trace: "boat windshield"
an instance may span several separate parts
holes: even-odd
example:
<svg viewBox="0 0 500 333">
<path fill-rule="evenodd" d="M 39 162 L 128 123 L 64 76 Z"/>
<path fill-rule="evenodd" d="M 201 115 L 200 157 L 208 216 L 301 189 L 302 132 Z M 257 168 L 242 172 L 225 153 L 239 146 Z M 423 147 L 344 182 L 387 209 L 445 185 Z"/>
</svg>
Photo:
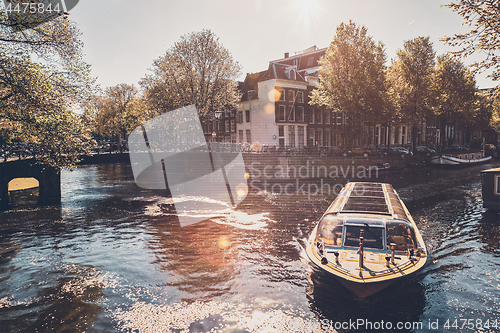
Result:
<svg viewBox="0 0 500 333">
<path fill-rule="evenodd" d="M 342 237 L 342 233 L 343 219 L 338 217 L 334 215 L 325 215 L 320 221 L 318 227 L 317 235 L 316 237 L 316 241 L 323 241 L 325 245 L 341 246 Z"/>
<path fill-rule="evenodd" d="M 346 225 L 346 235 L 345 239 L 344 246 L 349 247 L 355 247 L 359 246 L 360 238 L 360 231 L 363 230 L 364 232 L 363 238 L 364 240 L 363 244 L 364 248 L 383 249 L 383 244 L 382 227 L 372 227 L 357 225 Z"/>
<path fill-rule="evenodd" d="M 407 250 L 407 248 L 417 248 L 417 244 L 415 234 L 413 229 L 410 224 L 409 224 L 404 221 L 388 221 L 386 225 L 387 231 L 387 244 L 389 247 L 391 243 L 396 244 L 396 250 Z"/>
</svg>

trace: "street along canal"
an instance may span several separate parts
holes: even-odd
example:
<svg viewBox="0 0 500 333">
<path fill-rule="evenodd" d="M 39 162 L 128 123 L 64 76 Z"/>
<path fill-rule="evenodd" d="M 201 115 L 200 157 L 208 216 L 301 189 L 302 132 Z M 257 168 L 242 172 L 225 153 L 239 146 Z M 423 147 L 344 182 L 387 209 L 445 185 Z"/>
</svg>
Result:
<svg viewBox="0 0 500 333">
<path fill-rule="evenodd" d="M 341 332 L 392 331 L 471 331 L 494 332 L 500 330 L 500 219 L 498 213 L 482 208 L 480 170 L 499 165 L 498 161 L 491 164 L 456 170 L 421 167 L 381 173 L 374 180 L 391 183 L 407 205 L 421 232 L 431 255 L 429 265 L 413 280 L 397 284 L 366 299 L 357 299 L 338 283 L 315 270 L 306 258 L 303 247 L 318 218 L 335 198 L 335 184 L 345 184 L 347 177 L 323 179 L 322 187 L 328 182 L 330 191 L 276 191 L 282 187 L 251 188 L 245 200 L 235 209 L 216 211 L 204 222 L 180 228 L 170 199 L 157 192 L 136 187 L 129 163 L 85 165 L 62 173 L 62 203 L 57 206 L 31 206 L 21 202 L 0 215 L 0 332 L 7 332 L 136 332 L 303 332 L 336 330 Z M 317 181 L 305 179 L 306 188 Z"/>
</svg>

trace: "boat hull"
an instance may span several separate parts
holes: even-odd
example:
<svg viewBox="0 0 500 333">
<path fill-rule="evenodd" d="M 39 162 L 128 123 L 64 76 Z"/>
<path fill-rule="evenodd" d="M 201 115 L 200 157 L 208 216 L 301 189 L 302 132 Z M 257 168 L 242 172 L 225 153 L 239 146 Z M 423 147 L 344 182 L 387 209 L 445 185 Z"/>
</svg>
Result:
<svg viewBox="0 0 500 333">
<path fill-rule="evenodd" d="M 462 159 L 457 157 L 441 155 L 442 156 L 435 156 L 431 158 L 431 164 L 438 165 L 452 165 L 459 166 L 474 165 L 478 164 L 485 163 L 491 160 L 491 156 L 486 157 L 482 158 L 466 160 L 467 159 Z"/>
<path fill-rule="evenodd" d="M 394 283 L 403 280 L 405 280 L 414 275 L 425 267 L 427 261 L 427 257 L 421 258 L 417 264 L 412 267 L 406 267 L 406 269 L 400 269 L 396 268 L 382 276 L 377 276 L 375 277 L 368 275 L 366 271 L 362 273 L 364 277 L 349 276 L 335 267 L 335 263 L 330 262 L 326 265 L 321 264 L 321 258 L 316 252 L 314 248 L 314 242 L 310 240 L 307 245 L 306 250 L 308 257 L 315 266 L 322 271 L 336 278 L 342 286 L 343 286 L 356 296 L 360 298 L 365 298 L 375 294 L 385 289 Z"/>
<path fill-rule="evenodd" d="M 336 279 L 341 285 L 354 295 L 359 298 L 365 298 L 377 293 L 388 287 L 397 281 L 397 279 L 393 279 L 385 281 L 366 283 L 362 283 L 350 281 L 343 278 L 337 275 L 326 269 L 316 262 L 309 257 L 315 265 L 316 269 L 318 269 L 329 276 Z"/>
<path fill-rule="evenodd" d="M 360 298 L 365 298 L 377 293 L 388 287 L 393 284 L 397 280 L 393 280 L 375 283 L 367 284 L 361 284 L 352 282 L 336 277 L 343 286 L 356 296 Z"/>
</svg>

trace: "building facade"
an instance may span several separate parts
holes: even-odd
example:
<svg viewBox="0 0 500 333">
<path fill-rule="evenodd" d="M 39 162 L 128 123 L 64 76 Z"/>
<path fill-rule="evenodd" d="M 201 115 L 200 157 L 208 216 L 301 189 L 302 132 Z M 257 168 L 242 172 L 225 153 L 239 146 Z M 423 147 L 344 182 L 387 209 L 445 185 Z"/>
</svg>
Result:
<svg viewBox="0 0 500 333">
<path fill-rule="evenodd" d="M 325 55 L 326 48 L 320 49 L 315 46 L 292 55 L 285 53 L 283 58 L 269 62 L 267 70 L 257 73 L 247 74 L 244 82 L 239 85 L 242 96 L 241 101 L 237 107 L 237 143 L 248 143 L 259 142 L 264 145 L 281 149 L 300 149 L 304 147 L 339 147 L 369 145 L 374 146 L 400 143 L 404 146 L 409 137 L 406 133 L 407 127 L 398 127 L 391 133 L 386 126 L 361 126 L 363 133 L 359 133 L 359 128 L 350 122 L 349 116 L 342 112 L 336 112 L 320 107 L 310 105 L 310 93 L 316 88 L 318 81 L 319 59 Z"/>
<path fill-rule="evenodd" d="M 242 98 L 236 109 L 223 112 L 219 118 L 212 121 L 204 122 L 204 130 L 208 140 L 253 144 L 257 142 L 270 148 L 283 149 L 311 149 L 333 147 L 349 148 L 354 147 L 372 148 L 394 146 L 410 147 L 414 136 L 417 145 L 440 146 L 444 144 L 460 144 L 485 136 L 485 131 L 474 133 L 457 123 L 445 124 L 438 118 L 422 119 L 415 129 L 418 133 L 412 133 L 412 125 L 404 123 L 394 125 L 382 124 L 368 124 L 360 120 L 352 120 L 345 112 L 336 112 L 310 104 L 310 94 L 317 86 L 319 78 L 319 60 L 325 55 L 327 48 L 319 49 L 315 46 L 293 54 L 285 53 L 283 58 L 270 61 L 267 69 L 260 72 L 247 74 L 244 81 L 238 83 Z"/>
</svg>

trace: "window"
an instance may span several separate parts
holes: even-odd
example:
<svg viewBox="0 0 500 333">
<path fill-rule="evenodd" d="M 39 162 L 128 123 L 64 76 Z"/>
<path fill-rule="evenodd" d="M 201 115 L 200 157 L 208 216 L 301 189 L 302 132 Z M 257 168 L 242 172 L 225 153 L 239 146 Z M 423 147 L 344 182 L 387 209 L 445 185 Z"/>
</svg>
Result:
<svg viewBox="0 0 500 333">
<path fill-rule="evenodd" d="M 330 129 L 328 128 L 326 128 L 323 133 L 323 146 L 330 146 Z"/>
<path fill-rule="evenodd" d="M 336 114 L 336 118 L 337 122 L 336 120 L 337 125 L 341 125 L 342 123 L 342 114 L 338 112 Z"/>
<path fill-rule="evenodd" d="M 279 101 L 285 101 L 285 90 L 279 89 L 281 90 L 278 90 L 280 95 L 279 96 Z"/>
<path fill-rule="evenodd" d="M 323 136 L 323 130 L 322 128 L 318 128 L 316 131 L 315 144 L 316 145 L 322 146 L 323 144 L 323 140 L 322 142 Z"/>
<path fill-rule="evenodd" d="M 298 126 L 298 147 L 301 148 L 304 146 L 304 126 Z"/>
<path fill-rule="evenodd" d="M 251 138 L 251 132 L 248 128 L 246 131 L 246 140 L 248 143 L 252 143 Z"/>
<path fill-rule="evenodd" d="M 325 117 L 324 115 L 325 123 L 326 124 L 330 124 L 330 116 L 331 112 L 329 110 L 325 110 L 327 111 L 324 111 Z"/>
<path fill-rule="evenodd" d="M 500 175 L 495 175 L 495 195 L 500 195 Z"/>
<path fill-rule="evenodd" d="M 288 121 L 294 122 L 295 120 L 295 108 L 294 106 L 290 106 L 289 109 L 288 118 L 287 116 Z"/>
<path fill-rule="evenodd" d="M 239 136 L 239 142 L 242 143 L 244 139 L 243 134 L 243 130 L 239 130 L 238 132 Z"/>
<path fill-rule="evenodd" d="M 363 228 L 364 247 L 367 248 L 384 249 L 383 245 L 382 232 L 383 228 L 379 227 L 370 227 L 368 228 L 364 226 L 353 226 L 349 225 L 345 227 L 345 237 L 344 246 L 349 247 L 359 247 L 360 239 L 360 232 Z"/>
<path fill-rule="evenodd" d="M 231 132 L 234 133 L 236 132 L 236 127 L 235 120 L 233 119 L 231 119 Z"/>
<path fill-rule="evenodd" d="M 224 114 L 225 118 L 229 118 L 230 116 L 230 112 L 229 111 L 225 111 Z"/>
<path fill-rule="evenodd" d="M 297 102 L 299 103 L 303 103 L 304 99 L 303 100 L 304 93 L 301 91 L 300 90 L 297 94 Z"/>
<path fill-rule="evenodd" d="M 231 113 L 231 117 L 234 117 L 235 115 L 236 110 L 235 112 L 235 110 L 231 110 L 230 113 Z"/>
<path fill-rule="evenodd" d="M 287 99 L 289 101 L 294 101 L 295 93 L 293 90 L 288 90 L 288 94 Z"/>
<path fill-rule="evenodd" d="M 254 90 L 250 90 L 247 92 L 248 100 L 252 100 L 254 98 L 255 92 Z"/>
<path fill-rule="evenodd" d="M 243 123 L 243 113 L 242 111 L 238 111 L 237 114 L 237 123 Z"/>
<path fill-rule="evenodd" d="M 279 147 L 283 148 L 284 146 L 285 139 L 284 136 L 284 127 L 285 126 L 281 125 L 279 126 L 278 127 L 278 134 L 279 138 L 278 143 L 279 141 Z"/>
<path fill-rule="evenodd" d="M 386 223 L 387 241 L 387 246 L 389 247 L 391 243 L 396 244 L 396 250 L 405 250 L 408 248 L 416 247 L 417 242 L 416 241 L 415 234 L 413 228 L 409 224 L 402 222 L 391 221 Z"/>
<path fill-rule="evenodd" d="M 310 124 L 314 124 L 315 122 L 315 109 L 313 108 L 311 109 L 310 120 Z"/>
<path fill-rule="evenodd" d="M 297 109 L 297 121 L 300 122 L 304 122 L 304 107 L 302 106 L 298 106 Z"/>
<path fill-rule="evenodd" d="M 277 117 L 277 121 L 285 121 L 285 106 L 283 105 L 279 105 Z"/>
<path fill-rule="evenodd" d="M 343 219 L 330 214 L 324 216 L 319 223 L 316 236 L 316 241 L 322 242 L 326 245 L 341 246 L 342 239 Z"/>
<path fill-rule="evenodd" d="M 246 110 L 245 112 L 246 122 L 250 122 L 250 110 Z"/>
<path fill-rule="evenodd" d="M 315 110 L 315 123 L 320 124 L 322 124 L 323 123 L 322 110 Z"/>
<path fill-rule="evenodd" d="M 307 62 L 307 66 L 308 68 L 313 66 L 314 58 L 315 57 L 309 57 Z"/>
<path fill-rule="evenodd" d="M 308 132 L 307 145 L 310 146 L 314 146 L 315 144 L 315 128 L 310 127 L 308 128 Z"/>
<path fill-rule="evenodd" d="M 293 148 L 295 147 L 295 126 L 289 126 L 289 146 Z"/>
<path fill-rule="evenodd" d="M 230 125 L 229 120 L 226 120 L 225 123 L 225 132 L 228 133 L 229 133 L 230 129 Z"/>
</svg>

